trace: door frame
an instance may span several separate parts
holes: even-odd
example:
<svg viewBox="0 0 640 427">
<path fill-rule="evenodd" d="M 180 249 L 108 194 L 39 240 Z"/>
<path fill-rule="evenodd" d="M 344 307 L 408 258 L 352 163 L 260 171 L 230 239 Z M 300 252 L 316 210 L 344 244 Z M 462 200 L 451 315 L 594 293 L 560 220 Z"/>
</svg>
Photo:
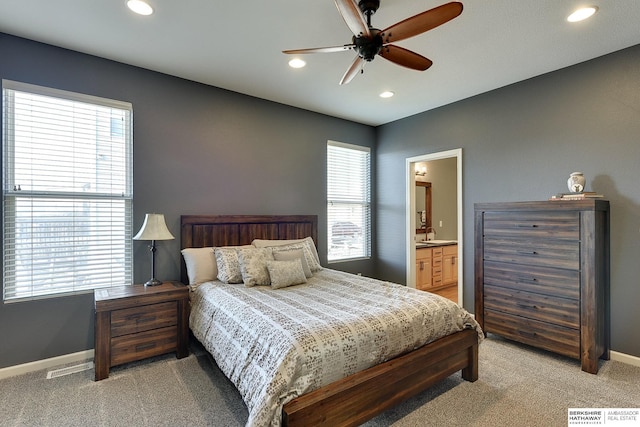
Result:
<svg viewBox="0 0 640 427">
<path fill-rule="evenodd" d="M 416 231 L 415 227 L 416 221 L 415 178 L 415 163 L 450 158 L 456 158 L 457 180 L 457 219 L 458 241 L 458 302 L 462 307 L 463 299 L 463 244 L 464 246 L 463 238 L 464 234 L 463 230 L 462 179 L 462 148 L 428 154 L 406 158 L 406 245 L 407 249 L 406 268 L 406 286 L 415 288 L 416 272 L 416 265 L 415 261 L 416 257 Z"/>
</svg>

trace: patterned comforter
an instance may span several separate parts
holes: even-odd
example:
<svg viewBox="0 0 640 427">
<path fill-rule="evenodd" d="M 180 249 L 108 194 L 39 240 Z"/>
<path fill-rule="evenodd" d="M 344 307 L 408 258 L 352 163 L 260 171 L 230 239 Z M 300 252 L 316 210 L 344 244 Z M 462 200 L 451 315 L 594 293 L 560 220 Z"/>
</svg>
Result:
<svg viewBox="0 0 640 427">
<path fill-rule="evenodd" d="M 238 389 L 250 411 L 247 426 L 280 426 L 282 405 L 298 396 L 422 346 L 449 334 L 468 328 L 477 329 L 479 341 L 483 336 L 479 326 L 470 314 L 451 301 L 436 295 L 398 285 L 328 269 L 315 273 L 306 284 L 276 290 L 262 286 L 248 288 L 243 285 L 231 285 L 218 282 L 208 282 L 197 287 L 191 298 L 190 326 L 195 336 L 213 356 L 219 367 Z"/>
</svg>

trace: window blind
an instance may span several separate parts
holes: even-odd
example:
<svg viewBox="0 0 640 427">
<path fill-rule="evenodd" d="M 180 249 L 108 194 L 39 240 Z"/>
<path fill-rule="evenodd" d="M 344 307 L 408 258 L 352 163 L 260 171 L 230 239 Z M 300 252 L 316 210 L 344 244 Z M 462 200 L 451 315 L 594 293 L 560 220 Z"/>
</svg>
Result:
<svg viewBox="0 0 640 427">
<path fill-rule="evenodd" d="M 371 192 L 370 151 L 369 147 L 364 147 L 332 141 L 328 141 L 327 148 L 327 197 L 328 235 L 328 262 L 370 257 L 371 251 Z"/>
<path fill-rule="evenodd" d="M 132 275 L 132 106 L 128 103 L 3 80 L 3 295 L 5 302 L 79 292 L 97 288 L 131 283 Z"/>
</svg>

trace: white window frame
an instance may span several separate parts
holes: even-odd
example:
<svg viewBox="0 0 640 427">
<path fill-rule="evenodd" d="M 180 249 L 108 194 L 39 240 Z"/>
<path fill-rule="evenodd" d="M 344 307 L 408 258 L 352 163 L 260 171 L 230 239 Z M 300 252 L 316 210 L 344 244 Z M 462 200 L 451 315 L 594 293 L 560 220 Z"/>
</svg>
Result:
<svg viewBox="0 0 640 427">
<path fill-rule="evenodd" d="M 133 124 L 133 109 L 130 103 L 2 79 L 3 195 L 3 299 L 5 303 L 90 292 L 96 289 L 132 283 Z M 61 160 L 51 161 L 47 158 L 54 150 Z M 30 104 L 31 110 L 20 110 L 24 104 Z"/>
<path fill-rule="evenodd" d="M 369 147 L 328 140 L 327 145 L 327 261 L 332 263 L 371 258 L 371 151 Z"/>
</svg>

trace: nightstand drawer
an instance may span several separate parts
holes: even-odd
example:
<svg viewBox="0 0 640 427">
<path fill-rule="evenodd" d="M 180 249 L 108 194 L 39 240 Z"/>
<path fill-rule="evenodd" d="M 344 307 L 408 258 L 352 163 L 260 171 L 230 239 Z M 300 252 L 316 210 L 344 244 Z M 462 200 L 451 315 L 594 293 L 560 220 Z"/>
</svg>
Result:
<svg viewBox="0 0 640 427">
<path fill-rule="evenodd" d="M 176 325 L 177 323 L 177 301 L 167 302 L 111 311 L 111 336 L 114 337 L 156 329 Z"/>
<path fill-rule="evenodd" d="M 112 366 L 153 356 L 166 353 L 176 349 L 177 337 L 177 327 L 172 326 L 170 327 L 116 337 L 111 340 L 111 358 L 110 365 Z"/>
</svg>

